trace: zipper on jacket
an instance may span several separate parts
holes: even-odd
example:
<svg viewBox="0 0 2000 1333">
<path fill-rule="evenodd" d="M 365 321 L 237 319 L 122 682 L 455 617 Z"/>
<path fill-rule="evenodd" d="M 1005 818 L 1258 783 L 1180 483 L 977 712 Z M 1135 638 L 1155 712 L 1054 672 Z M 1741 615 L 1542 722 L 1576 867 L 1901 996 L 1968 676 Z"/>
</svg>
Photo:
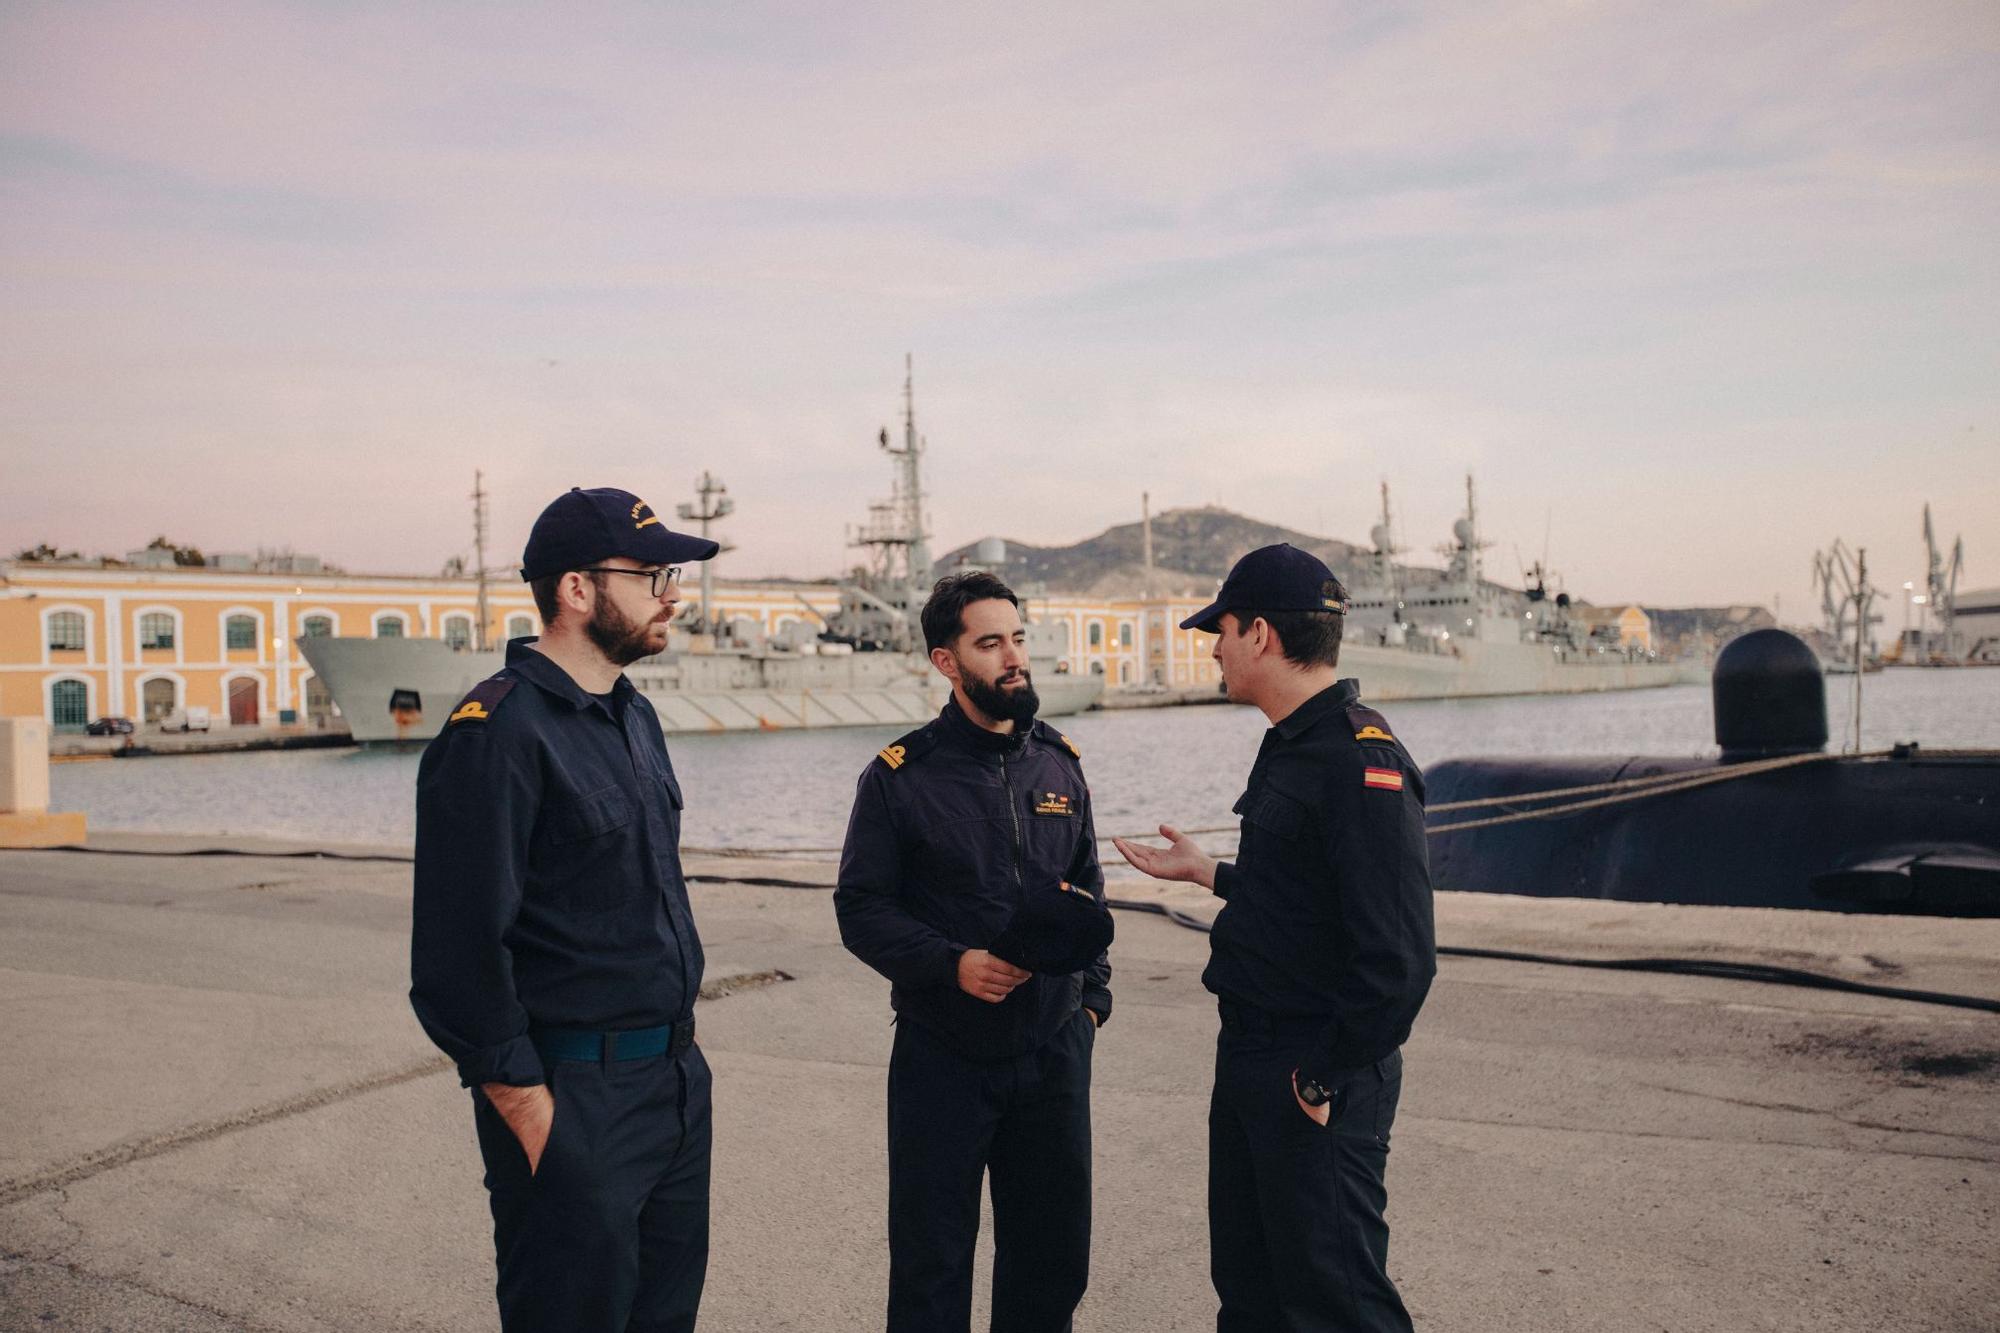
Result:
<svg viewBox="0 0 2000 1333">
<path fill-rule="evenodd" d="M 1025 896 L 1025 886 L 1022 865 L 1024 854 L 1021 823 L 1018 805 L 1009 775 L 1007 757 L 1003 751 L 1000 757 L 1000 768 L 1009 808 L 1013 835 L 1013 868 L 1018 887 Z"/>
</svg>

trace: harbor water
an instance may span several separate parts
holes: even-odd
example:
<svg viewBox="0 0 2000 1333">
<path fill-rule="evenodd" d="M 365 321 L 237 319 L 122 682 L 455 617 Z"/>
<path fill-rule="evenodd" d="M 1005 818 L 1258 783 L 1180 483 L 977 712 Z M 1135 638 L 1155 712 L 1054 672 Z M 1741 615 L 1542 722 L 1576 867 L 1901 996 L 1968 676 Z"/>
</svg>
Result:
<svg viewBox="0 0 2000 1333">
<path fill-rule="evenodd" d="M 95 830 L 279 837 L 326 844 L 409 843 L 414 837 L 415 751 L 348 749 L 214 755 L 62 764 L 52 770 L 53 808 L 84 812 Z M 824 849 L 840 845 L 855 778 L 898 728 L 855 728 L 785 733 L 675 737 L 669 745 L 688 800 L 683 837 L 690 846 Z M 1265 727 L 1261 714 L 1228 705 L 1090 713 L 1057 722 L 1083 751 L 1100 833 L 1142 830 L 1164 821 L 1188 827 L 1226 826 Z M 1605 694 L 1401 702 L 1384 710 L 1420 765 L 1473 756 L 1714 754 L 1709 689 L 1703 685 Z M 1915 740 L 1930 748 L 2000 748 L 2000 670 L 1893 670 L 1864 678 L 1862 749 Z M 1832 677 L 1827 690 L 1834 750 L 1846 740 L 1854 678 Z"/>
</svg>

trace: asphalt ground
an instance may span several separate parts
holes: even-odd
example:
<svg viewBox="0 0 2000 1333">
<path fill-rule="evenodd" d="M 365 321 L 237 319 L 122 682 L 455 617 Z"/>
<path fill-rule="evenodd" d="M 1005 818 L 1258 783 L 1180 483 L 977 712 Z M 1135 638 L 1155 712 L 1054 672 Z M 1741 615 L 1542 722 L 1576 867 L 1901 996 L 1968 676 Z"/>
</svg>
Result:
<svg viewBox="0 0 2000 1333">
<path fill-rule="evenodd" d="M 466 1094 L 420 1033 L 405 1003 L 409 868 L 403 861 L 172 855 L 212 843 L 127 837 L 94 839 L 95 852 L 0 852 L 0 1330 L 491 1330 L 490 1233 Z M 1728 980 L 1447 957 L 1410 1046 L 1390 1168 L 1391 1268 L 1424 1330 L 1930 1330 L 1966 1333 L 2000 1325 L 2000 1016 L 1905 1001 Z M 702 1044 L 717 1074 L 714 1244 L 701 1324 L 706 1331 L 877 1329 L 886 1287 L 884 1071 L 891 1036 L 885 984 L 840 949 L 826 891 L 721 880 L 829 880 L 824 863 L 693 862 L 695 908 L 720 994 L 698 1006 Z M 1122 912 L 1114 951 L 1116 1010 L 1095 1048 L 1096 1214 L 1092 1284 L 1076 1327 L 1107 1332 L 1212 1329 L 1204 1204 L 1206 1107 L 1216 1018 L 1198 979 L 1208 942 L 1162 917 Z M 1897 986 L 2000 997 L 2000 924 L 1448 895 L 1438 898 L 1441 943 L 1604 959 L 1641 956 L 1772 963 Z M 1129 884 L 1113 891 L 1211 911 L 1203 896 Z"/>
</svg>

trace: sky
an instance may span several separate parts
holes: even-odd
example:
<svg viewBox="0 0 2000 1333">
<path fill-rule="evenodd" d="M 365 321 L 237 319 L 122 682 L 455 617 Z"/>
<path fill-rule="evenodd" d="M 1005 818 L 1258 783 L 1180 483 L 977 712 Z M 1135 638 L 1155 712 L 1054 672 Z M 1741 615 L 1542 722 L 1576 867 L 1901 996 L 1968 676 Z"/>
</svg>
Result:
<svg viewBox="0 0 2000 1333">
<path fill-rule="evenodd" d="M 11 3 L 0 9 L 0 554 L 42 542 L 116 555 L 159 534 L 215 552 L 290 547 L 363 572 L 430 572 L 470 548 L 473 471 L 492 493 L 493 562 L 513 557 L 540 507 L 570 485 L 622 485 L 670 514 L 706 468 L 730 487 L 724 575 L 830 575 L 850 560 L 844 536 L 891 479 L 874 437 L 899 417 L 905 353 L 913 355 L 935 549 L 991 534 L 1059 545 L 1173 506 L 1215 504 L 1312 533 L 1366 543 L 1386 479 L 1412 559 L 1432 560 L 1476 475 L 1491 576 L 1544 556 L 1578 596 L 1665 606 L 1779 601 L 1786 621 L 1812 619 L 1811 556 L 1837 538 L 1866 550 L 1879 587 L 1922 578 L 1921 506 L 1967 544 L 1965 586 L 2000 585 L 2000 7 L 1970 3 L 1268 3 L 936 4 Z"/>
</svg>

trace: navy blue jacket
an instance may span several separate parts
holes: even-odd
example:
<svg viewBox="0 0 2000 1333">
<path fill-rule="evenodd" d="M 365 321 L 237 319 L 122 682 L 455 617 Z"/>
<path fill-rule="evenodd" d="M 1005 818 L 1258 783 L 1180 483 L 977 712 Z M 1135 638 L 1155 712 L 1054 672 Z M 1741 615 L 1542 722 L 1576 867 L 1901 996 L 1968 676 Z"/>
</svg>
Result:
<svg viewBox="0 0 2000 1333">
<path fill-rule="evenodd" d="M 917 1022 L 971 1059 L 1001 1059 L 1036 1049 L 1085 1006 L 1105 1021 L 1111 1012 L 1110 965 L 1104 954 L 1081 974 L 1035 975 L 996 1005 L 967 995 L 957 985 L 957 962 L 966 950 L 988 948 L 1030 892 L 1055 893 L 1061 880 L 1091 892 L 1106 912 L 1087 787 L 1075 749 L 1046 722 L 1003 736 L 967 721 L 954 702 L 948 702 L 937 719 L 886 748 L 860 775 L 833 898 L 843 941 L 849 950 L 892 982 L 892 1002 L 902 1020 Z"/>
<path fill-rule="evenodd" d="M 561 667 L 520 639 L 508 643 L 506 668 L 471 691 L 426 750 L 419 768 L 410 993 L 417 1016 L 431 1039 L 456 1062 L 466 1086 L 495 1082 L 524 1086 L 544 1082 L 543 1062 L 528 1037 L 531 1026 L 624 1031 L 688 1019 L 701 984 L 704 956 L 689 907 L 679 856 L 681 796 L 653 706 L 621 674 L 607 703 L 585 692 Z"/>
<path fill-rule="evenodd" d="M 1320 1020 L 1322 1032 L 1301 1061 L 1299 1076 L 1333 1088 L 1355 1069 L 1386 1057 L 1405 1041 L 1435 974 L 1433 904 L 1427 859 L 1422 775 L 1380 714 L 1359 704 L 1357 681 L 1345 678 L 1314 696 L 1267 731 L 1236 811 L 1243 818 L 1238 858 L 1218 865 L 1214 892 L 1226 902 L 1214 923 L 1204 985 L 1223 998 L 1274 1016 Z"/>
</svg>

